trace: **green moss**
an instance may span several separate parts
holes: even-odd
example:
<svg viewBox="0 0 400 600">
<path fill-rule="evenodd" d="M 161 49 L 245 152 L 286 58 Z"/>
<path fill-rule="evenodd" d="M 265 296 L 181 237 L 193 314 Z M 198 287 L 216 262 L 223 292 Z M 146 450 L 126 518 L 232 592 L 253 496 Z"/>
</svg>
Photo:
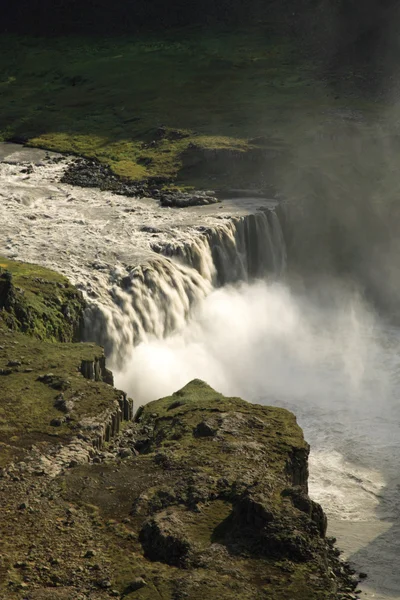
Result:
<svg viewBox="0 0 400 600">
<path fill-rule="evenodd" d="M 9 260 L 0 256 L 0 319 L 10 328 L 24 332 L 42 339 L 65 341 L 72 341 L 80 338 L 82 324 L 84 304 L 82 296 L 70 283 L 66 278 L 59 274 L 36 265 Z"/>
<path fill-rule="evenodd" d="M 8 329 L 0 323 L 1 348 L 0 353 L 0 373 L 10 373 L 0 375 L 0 462 L 4 464 L 10 461 L 10 457 L 18 455 L 32 444 L 39 442 L 52 443 L 65 440 L 72 436 L 74 428 L 83 417 L 96 416 L 112 406 L 118 395 L 114 389 L 100 382 L 88 381 L 80 374 L 80 367 L 83 360 L 93 361 L 97 357 L 102 357 L 102 349 L 92 344 L 73 344 L 43 341 Z M 66 401 L 71 400 L 75 403 L 69 421 L 57 426 L 51 424 L 53 419 L 62 419 L 65 415 L 53 405 L 60 392 L 37 378 L 50 372 L 66 381 L 68 387 L 62 392 Z M 10 367 L 11 362 L 17 366 Z"/>
<path fill-rule="evenodd" d="M 52 443 L 69 440 L 77 424 L 84 417 L 96 416 L 112 406 L 119 395 L 113 388 L 100 382 L 85 380 L 80 371 L 82 361 L 92 361 L 103 356 L 103 349 L 93 344 L 71 343 L 79 339 L 84 305 L 81 295 L 62 275 L 36 265 L 19 262 L 0 257 L 0 462 L 3 466 L 16 457 L 22 456 L 32 443 Z M 60 394 L 74 405 L 67 421 L 63 418 L 64 414 L 55 405 L 55 400 Z M 41 379 L 41 376 L 52 373 L 51 377 Z"/>
<path fill-rule="evenodd" d="M 182 155 L 192 143 L 203 149 L 229 148 L 247 150 L 247 138 L 263 135 L 285 137 L 290 123 L 297 121 L 299 114 L 327 105 L 326 90 L 313 79 L 318 66 L 309 64 L 290 40 L 276 39 L 262 30 L 236 31 L 199 31 L 187 29 L 156 37 L 150 35 L 131 38 L 106 39 L 73 37 L 48 39 L 8 36 L 0 37 L 0 140 L 21 137 L 34 146 L 78 154 L 105 162 L 118 174 L 135 180 L 151 177 L 180 180 Z M 167 134 L 160 138 L 161 125 Z M 198 183 L 197 172 L 192 179 Z M 190 176 L 183 179 L 190 184 Z"/>
<path fill-rule="evenodd" d="M 142 423 L 153 422 L 156 414 L 154 442 L 150 448 L 161 447 L 169 448 L 177 446 L 174 451 L 182 460 L 189 457 L 199 463 L 207 464 L 208 455 L 212 452 L 212 458 L 218 451 L 219 459 L 227 464 L 233 460 L 229 449 L 225 443 L 221 448 L 208 437 L 194 438 L 193 432 L 198 423 L 213 416 L 217 418 L 233 411 L 238 414 L 239 420 L 243 415 L 242 433 L 254 442 L 268 445 L 268 463 L 278 472 L 283 471 L 288 452 L 293 447 L 308 449 L 302 434 L 293 414 L 285 409 L 258 405 L 251 405 L 239 398 L 228 398 L 217 392 L 201 380 L 194 380 L 176 393 L 169 397 L 149 403 L 139 411 L 136 418 Z M 231 452 L 235 453 L 235 440 L 232 436 Z M 195 457 L 191 454 L 196 447 Z"/>
</svg>

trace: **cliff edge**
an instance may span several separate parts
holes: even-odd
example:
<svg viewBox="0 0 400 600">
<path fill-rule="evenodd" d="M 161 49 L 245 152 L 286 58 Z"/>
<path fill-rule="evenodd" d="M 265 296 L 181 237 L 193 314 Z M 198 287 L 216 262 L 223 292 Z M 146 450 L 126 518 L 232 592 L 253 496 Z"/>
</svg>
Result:
<svg viewBox="0 0 400 600">
<path fill-rule="evenodd" d="M 326 518 L 321 507 L 309 498 L 307 489 L 309 448 L 293 414 L 283 409 L 250 404 L 238 398 L 226 398 L 198 379 L 174 394 L 141 407 L 133 420 L 132 401 L 114 387 L 100 347 L 67 341 L 75 337 L 85 304 L 64 279 L 31 265 L 3 261 L 1 274 L 0 349 L 0 527 L 0 600 L 98 600 L 112 597 L 143 600 L 164 599 L 323 600 L 353 598 L 354 583 L 348 566 L 341 562 L 331 540 L 326 538 Z M 40 327 L 40 311 L 48 312 L 51 328 Z M 67 312 L 74 315 L 69 324 Z"/>
</svg>

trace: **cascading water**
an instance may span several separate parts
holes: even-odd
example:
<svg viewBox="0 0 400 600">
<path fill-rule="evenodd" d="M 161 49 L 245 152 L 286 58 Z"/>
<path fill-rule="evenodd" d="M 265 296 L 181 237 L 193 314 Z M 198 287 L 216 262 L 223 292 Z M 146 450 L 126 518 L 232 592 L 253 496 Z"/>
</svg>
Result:
<svg viewBox="0 0 400 600">
<path fill-rule="evenodd" d="M 107 354 L 120 364 L 124 362 L 134 346 L 153 337 L 161 339 L 183 328 L 187 321 L 191 309 L 208 295 L 214 287 L 265 276 L 269 273 L 278 276 L 285 268 L 286 254 L 282 231 L 274 210 L 260 210 L 247 216 L 232 218 L 220 225 L 193 231 L 193 238 L 183 243 L 152 244 L 152 249 L 159 254 L 132 269 L 126 276 L 123 272 L 115 273 L 110 295 L 112 306 L 91 302 L 87 308 L 85 318 L 87 337 L 103 345 Z"/>
<path fill-rule="evenodd" d="M 199 272 L 206 279 L 210 281 L 215 285 L 224 285 L 241 281 L 248 281 L 253 278 L 262 277 L 272 273 L 279 275 L 284 271 L 286 264 L 286 250 L 282 231 L 279 220 L 274 210 L 261 210 L 254 214 L 250 214 L 244 218 L 233 218 L 227 223 L 218 227 L 205 229 L 201 236 L 190 244 L 170 244 L 163 246 L 153 246 L 153 249 L 167 256 L 176 257 Z"/>
<path fill-rule="evenodd" d="M 80 190 L 57 182 L 66 163 L 45 165 L 41 157 L 28 179 L 21 179 L 23 151 L 17 151 L 18 159 L 0 164 L 1 221 L 7 226 L 0 230 L 0 247 L 7 256 L 39 263 L 65 273 L 84 292 L 89 304 L 86 319 L 88 335 L 103 343 L 112 361 L 117 385 L 131 394 L 137 404 L 171 393 L 191 379 L 199 376 L 225 394 L 239 395 L 251 401 L 285 406 L 295 412 L 312 448 L 310 490 L 328 513 L 332 530 L 360 569 L 369 573 L 368 585 L 362 587 L 366 597 L 384 600 L 400 599 L 400 576 L 396 568 L 399 546 L 400 482 L 398 467 L 400 455 L 400 368 L 400 334 L 397 328 L 385 322 L 365 301 L 359 287 L 338 276 L 328 278 L 322 270 L 308 278 L 299 267 L 306 254 L 312 264 L 328 264 L 331 249 L 318 244 L 321 234 L 315 221 L 309 231 L 299 226 L 299 213 L 291 220 L 267 202 L 257 199 L 243 209 L 246 200 L 213 208 L 172 211 L 161 209 L 149 200 L 135 200 L 93 190 Z M 289 270 L 285 275 L 286 253 L 281 223 L 291 235 Z M 359 255 L 363 254 L 365 234 L 358 242 Z M 314 197 L 316 210 L 323 211 L 318 198 Z M 315 219 L 311 210 L 305 219 Z M 338 213 L 339 203 L 331 203 Z"/>
</svg>

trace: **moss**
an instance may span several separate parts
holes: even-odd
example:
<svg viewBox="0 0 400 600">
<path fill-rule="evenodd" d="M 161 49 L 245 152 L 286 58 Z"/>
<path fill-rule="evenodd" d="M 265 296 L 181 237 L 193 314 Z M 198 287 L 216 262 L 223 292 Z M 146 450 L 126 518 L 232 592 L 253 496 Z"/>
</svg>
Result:
<svg viewBox="0 0 400 600">
<path fill-rule="evenodd" d="M 9 260 L 0 256 L 0 319 L 10 328 L 24 332 L 42 339 L 65 341 L 72 341 L 80 338 L 83 321 L 84 302 L 82 296 L 69 282 L 65 277 L 40 266 Z"/>
<path fill-rule="evenodd" d="M 1 392 L 0 399 L 0 462 L 4 465 L 12 458 L 28 450 L 34 442 L 54 443 L 69 439 L 73 434 L 75 426 L 83 417 L 96 416 L 112 406 L 118 395 L 113 388 L 100 382 L 88 381 L 80 374 L 80 367 L 83 360 L 93 361 L 96 357 L 101 357 L 103 352 L 100 347 L 90 344 L 74 344 L 45 341 L 7 329 L 0 323 L 1 348 L 0 353 L 0 371 L 9 375 L 0 375 Z M 50 372 L 55 376 L 67 381 L 69 387 L 62 392 L 65 400 L 74 402 L 74 407 L 70 415 L 70 420 L 57 426 L 52 425 L 52 420 L 63 419 L 64 415 L 54 404 L 60 392 L 37 378 Z M 18 366 L 9 368 L 10 361 Z"/>
<path fill-rule="evenodd" d="M 103 356 L 103 349 L 93 344 L 71 343 L 79 338 L 84 305 L 81 295 L 65 277 L 45 268 L 0 257 L 0 462 L 2 466 L 23 455 L 35 443 L 51 444 L 66 441 L 72 437 L 76 426 L 82 418 L 100 415 L 103 411 L 112 407 L 119 395 L 113 388 L 100 382 L 87 381 L 80 372 L 82 361 L 93 361 Z M 65 402 L 72 402 L 73 408 L 66 420 L 56 401 L 61 393 Z"/>
<path fill-rule="evenodd" d="M 140 455 L 127 460 L 116 469 L 112 462 L 96 466 L 82 466 L 67 475 L 63 496 L 66 501 L 87 508 L 90 514 L 95 512 L 104 550 L 114 575 L 113 583 L 126 598 L 146 600 L 157 598 L 171 599 L 189 597 L 195 600 L 205 598 L 229 600 L 240 597 L 246 600 L 332 600 L 336 597 L 326 572 L 327 551 L 325 544 L 309 516 L 296 508 L 288 496 L 282 497 L 282 492 L 292 485 L 294 474 L 300 463 L 306 466 L 308 447 L 293 415 L 284 409 L 249 404 L 238 398 L 226 398 L 198 379 L 171 396 L 150 403 L 139 410 L 133 431 L 136 438 L 147 440 Z M 133 592 L 128 586 L 139 577 L 147 584 Z M 296 544 L 307 545 L 307 557 L 297 553 Z M 296 489 L 305 496 L 306 473 Z M 272 526 L 268 525 L 269 513 L 273 515 Z M 199 429 L 199 422 L 207 425 Z"/>
<path fill-rule="evenodd" d="M 201 464 L 211 451 L 213 459 L 215 452 L 219 452 L 219 460 L 229 463 L 235 450 L 235 439 L 233 435 L 231 445 L 218 446 L 207 437 L 194 438 L 193 432 L 198 424 L 202 421 L 232 412 L 237 413 L 239 419 L 244 415 L 240 430 L 254 442 L 268 445 L 268 462 L 278 471 L 284 471 L 288 453 L 292 447 L 301 448 L 306 451 L 308 447 L 303 438 L 301 429 L 297 424 L 294 415 L 284 409 L 250 404 L 238 398 L 228 398 L 218 393 L 201 380 L 195 380 L 170 397 L 148 403 L 137 416 L 138 421 L 143 424 L 154 422 L 155 434 L 149 450 L 164 447 L 168 449 L 175 446 L 174 450 L 181 460 L 192 456 L 193 448 L 196 448 L 196 455 L 191 459 Z"/>
<path fill-rule="evenodd" d="M 328 574 L 328 568 L 336 569 L 327 547 L 308 514 L 297 509 L 287 495 L 281 503 L 282 490 L 291 486 L 292 473 L 286 468 L 296 452 L 302 453 L 302 463 L 306 465 L 307 446 L 293 416 L 281 409 L 251 405 L 238 398 L 226 398 L 201 381 L 193 381 L 177 393 L 143 407 L 135 424 L 131 424 L 124 441 L 141 442 L 142 453 L 125 460 L 116 459 L 97 464 L 83 464 L 37 486 L 29 479 L 30 501 L 39 493 L 41 499 L 33 513 L 26 511 L 19 516 L 20 526 L 15 529 L 15 504 L 26 499 L 26 491 L 16 484 L 17 496 L 0 494 L 4 517 L 0 527 L 8 571 L 7 579 L 0 583 L 0 591 L 7 588 L 9 600 L 18 599 L 19 573 L 11 566 L 23 558 L 27 562 L 23 575 L 29 576 L 33 594 L 52 587 L 54 575 L 68 586 L 68 593 L 95 589 L 99 599 L 109 597 L 109 589 L 117 589 L 121 596 L 130 600 L 176 600 L 181 598 L 227 600 L 333 600 L 338 598 Z M 270 544 L 279 537 L 290 545 L 301 538 L 307 541 L 308 557 L 288 557 L 287 549 Z M 305 499 L 305 481 L 295 490 Z M 157 533 L 145 539 L 144 531 Z M 86 558 L 89 546 L 94 559 Z M 171 556 L 178 549 L 182 556 Z M 31 544 L 33 534 L 35 538 L 34 550 Z M 51 562 L 47 557 L 50 544 Z M 203 421 L 207 426 L 197 429 Z M 148 544 L 153 545 L 151 557 Z"/>
<path fill-rule="evenodd" d="M 206 170 L 181 176 L 182 156 L 191 144 L 206 149 L 248 149 L 248 139 L 265 135 L 286 140 L 291 124 L 299 120 L 298 115 L 327 106 L 326 89 L 313 79 L 319 65 L 309 63 L 290 39 L 276 38 L 261 29 L 234 32 L 187 29 L 155 37 L 150 35 L 114 39 L 73 37 L 44 39 L 3 35 L 0 41 L 0 139 L 23 139 L 32 145 L 95 158 L 108 164 L 118 174 L 135 180 L 154 177 L 186 183 L 211 185 Z"/>
</svg>

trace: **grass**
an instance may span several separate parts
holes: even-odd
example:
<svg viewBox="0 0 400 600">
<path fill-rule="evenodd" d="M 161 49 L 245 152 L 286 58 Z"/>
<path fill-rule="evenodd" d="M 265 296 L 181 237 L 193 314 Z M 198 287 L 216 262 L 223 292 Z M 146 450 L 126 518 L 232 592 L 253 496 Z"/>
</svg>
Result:
<svg viewBox="0 0 400 600">
<path fill-rule="evenodd" d="M 82 296 L 70 283 L 64 276 L 36 265 L 9 260 L 4 257 L 0 256 L 0 317 L 10 328 L 19 330 L 42 339 L 49 339 L 53 341 L 77 341 L 80 337 L 84 304 Z"/>
<path fill-rule="evenodd" d="M 42 442 L 46 444 L 69 439 L 73 434 L 73 428 L 83 417 L 99 415 L 114 403 L 119 394 L 112 387 L 99 382 L 88 381 L 79 373 L 82 361 L 92 361 L 103 355 L 103 349 L 93 344 L 71 343 L 78 336 L 84 303 L 79 293 L 62 275 L 35 265 L 13 261 L 0 256 L 0 467 L 17 457 L 21 457 L 31 444 Z M 53 419 L 60 419 L 65 415 L 53 405 L 60 391 L 38 379 L 41 375 L 53 374 L 62 384 L 64 400 L 74 400 L 74 407 L 70 415 L 70 421 L 57 426 L 51 424 Z"/>
<path fill-rule="evenodd" d="M 263 31 L 231 32 L 202 32 L 194 29 L 175 32 L 162 37 L 108 38 L 82 38 L 76 37 L 45 39 L 5 35 L 0 38 L 0 139 L 24 139 L 31 145 L 95 158 L 111 166 L 115 173 L 136 180 L 153 177 L 171 180 L 179 178 L 183 155 L 193 144 L 201 148 L 248 150 L 248 139 L 263 135 L 282 137 L 289 121 L 297 120 L 299 112 L 313 111 L 317 104 L 322 108 L 326 103 L 326 90 L 314 81 L 315 66 L 301 58 L 298 50 L 286 39 L 274 39 Z M 165 128 L 160 136 L 160 126 Z"/>
<path fill-rule="evenodd" d="M 201 381 L 195 380 L 171 396 L 150 403 L 141 409 L 137 416 L 138 428 L 150 431 L 151 443 L 145 452 L 120 464 L 82 465 L 66 474 L 63 498 L 91 515 L 101 542 L 101 559 L 110 562 L 114 575 L 114 584 L 122 593 L 136 577 L 142 577 L 148 584 L 132 593 L 127 593 L 126 598 L 145 600 L 156 598 L 170 599 L 183 596 L 196 600 L 206 597 L 227 600 L 234 598 L 288 600 L 321 600 L 335 597 L 325 577 L 323 564 L 318 557 L 320 540 L 309 537 L 309 542 L 317 553 L 309 562 L 296 562 L 280 557 L 263 555 L 258 549 L 254 553 L 251 545 L 242 553 L 241 543 L 247 544 L 253 533 L 241 529 L 234 509 L 245 489 L 255 490 L 262 485 L 265 496 L 264 501 L 273 509 L 276 524 L 282 520 L 289 533 L 294 526 L 296 535 L 305 534 L 303 516 L 289 503 L 280 503 L 281 491 L 288 483 L 285 473 L 287 464 L 295 451 L 307 451 L 307 446 L 293 415 L 284 409 L 253 405 L 238 398 L 226 398 Z M 187 540 L 197 562 L 181 568 L 157 561 L 151 561 L 143 551 L 138 535 L 145 521 L 157 515 L 174 515 L 180 527 L 172 533 Z M 226 429 L 222 428 L 217 439 L 193 436 L 194 429 L 201 420 L 212 421 L 225 418 Z M 190 494 L 200 498 L 195 509 L 190 502 Z M 141 501 L 139 512 L 131 512 L 139 497 Z M 168 465 L 156 458 L 162 455 L 169 457 Z M 230 493 L 221 491 L 221 485 L 231 489 Z M 162 497 L 166 501 L 158 505 L 156 499 Z M 235 452 L 227 453 L 229 445 Z"/>
<path fill-rule="evenodd" d="M 72 344 L 43 341 L 14 331 L 10 331 L 0 324 L 1 347 L 0 352 L 0 372 L 9 374 L 0 374 L 0 466 L 4 466 L 11 458 L 20 455 L 34 443 L 58 442 L 69 439 L 73 434 L 73 427 L 85 416 L 95 416 L 111 406 L 117 395 L 112 387 L 99 383 L 86 380 L 80 373 L 81 360 L 91 360 L 102 355 L 102 349 L 92 344 Z M 65 416 L 53 405 L 59 392 L 37 378 L 50 372 L 66 381 L 67 389 L 63 392 L 65 400 L 74 399 L 75 406 L 71 414 L 72 420 L 58 427 L 51 425 L 51 420 Z M 21 364 L 9 369 L 9 361 L 16 361 Z"/>
<path fill-rule="evenodd" d="M 218 418 L 226 412 L 235 411 L 249 419 L 246 427 L 242 422 L 241 427 L 242 434 L 268 447 L 268 459 L 271 469 L 277 472 L 284 472 L 288 453 L 293 446 L 307 448 L 300 429 L 293 414 L 284 409 L 280 408 L 251 405 L 239 398 L 228 398 L 217 392 L 200 380 L 195 380 L 171 396 L 151 402 L 139 409 L 136 418 L 142 423 L 153 421 L 156 415 L 154 442 L 160 449 L 174 447 L 174 452 L 183 460 L 189 459 L 197 462 L 200 466 L 210 452 L 219 452 L 219 460 L 231 462 L 232 458 L 224 447 L 215 447 L 216 443 L 207 437 L 193 438 L 193 430 L 202 419 L 210 416 L 210 412 Z M 191 454 L 196 447 L 195 457 Z M 232 447 L 236 446 L 233 438 Z"/>
</svg>

